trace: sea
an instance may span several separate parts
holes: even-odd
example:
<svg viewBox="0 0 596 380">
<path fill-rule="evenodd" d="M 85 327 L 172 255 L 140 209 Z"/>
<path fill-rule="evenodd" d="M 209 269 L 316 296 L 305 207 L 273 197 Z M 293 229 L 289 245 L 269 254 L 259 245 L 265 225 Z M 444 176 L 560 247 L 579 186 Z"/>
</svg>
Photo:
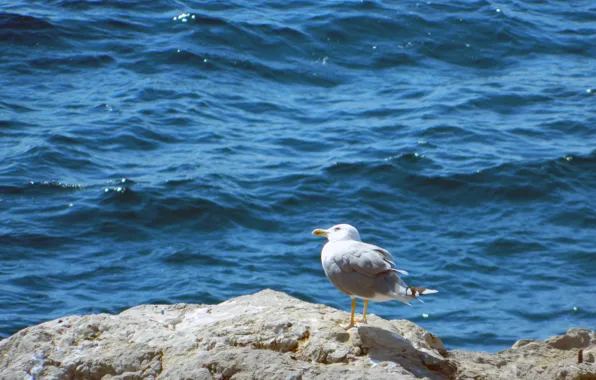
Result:
<svg viewBox="0 0 596 380">
<path fill-rule="evenodd" d="M 140 304 L 213 304 L 268 288 L 283 291 L 299 299 L 350 311 L 350 300 L 326 279 L 319 258 L 324 239 L 312 235 L 312 230 L 346 222 L 358 228 L 363 240 L 390 250 L 398 267 L 409 272 L 406 283 L 439 290 L 410 307 L 399 302 L 372 303 L 368 312 L 389 319 L 408 319 L 442 338 L 447 348 L 498 352 L 520 339 L 544 339 L 577 327 L 596 329 L 596 2 L 589 0 L 314 1 L 168 0 L 7 0 L 0 3 L 0 339 L 29 326 L 70 314 L 117 313 Z"/>
</svg>

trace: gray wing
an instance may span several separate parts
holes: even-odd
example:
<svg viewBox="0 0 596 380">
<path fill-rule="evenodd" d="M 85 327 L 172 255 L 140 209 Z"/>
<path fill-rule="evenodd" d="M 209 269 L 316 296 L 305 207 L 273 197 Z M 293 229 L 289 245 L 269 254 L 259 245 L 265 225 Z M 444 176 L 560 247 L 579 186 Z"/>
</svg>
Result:
<svg viewBox="0 0 596 380">
<path fill-rule="evenodd" d="M 354 244 L 353 249 L 348 252 L 346 256 L 352 270 L 359 272 L 366 275 L 376 275 L 388 271 L 397 270 L 393 258 L 389 252 L 379 247 L 370 244 L 358 242 L 360 244 Z"/>
<path fill-rule="evenodd" d="M 379 294 L 388 294 L 396 292 L 400 286 L 406 286 L 399 276 L 393 258 L 389 252 L 379 247 L 361 242 L 351 241 L 349 242 L 337 242 L 331 247 L 332 259 L 326 266 L 325 271 L 331 282 L 342 291 L 349 295 L 365 298 L 372 298 Z"/>
<path fill-rule="evenodd" d="M 383 260 L 390 264 L 392 269 L 390 269 L 400 273 L 408 276 L 408 272 L 404 270 L 400 269 L 397 268 L 393 258 L 391 254 L 386 250 L 377 246 L 370 244 L 362 243 L 364 244 L 377 253 L 383 258 Z"/>
</svg>

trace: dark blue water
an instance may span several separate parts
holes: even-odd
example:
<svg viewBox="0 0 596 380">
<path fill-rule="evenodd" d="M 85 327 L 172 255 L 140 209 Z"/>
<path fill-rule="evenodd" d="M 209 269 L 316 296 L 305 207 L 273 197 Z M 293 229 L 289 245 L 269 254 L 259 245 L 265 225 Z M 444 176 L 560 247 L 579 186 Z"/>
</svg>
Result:
<svg viewBox="0 0 596 380">
<path fill-rule="evenodd" d="M 323 241 L 309 233 L 341 222 L 356 225 L 364 240 L 391 250 L 399 267 L 409 271 L 408 284 L 437 288 L 441 292 L 410 308 L 397 302 L 371 304 L 371 312 L 387 318 L 408 318 L 440 336 L 450 348 L 499 350 L 522 338 L 542 339 L 574 327 L 596 328 L 596 4 L 592 1 L 451 1 L 447 2 L 299 1 L 122 1 L 3 1 L 0 10 L 0 337 L 10 336 L 21 328 L 64 315 L 119 311 L 143 303 L 214 303 L 269 287 L 303 299 L 349 310 L 349 299 L 334 289 L 323 274 L 319 256 Z"/>
</svg>

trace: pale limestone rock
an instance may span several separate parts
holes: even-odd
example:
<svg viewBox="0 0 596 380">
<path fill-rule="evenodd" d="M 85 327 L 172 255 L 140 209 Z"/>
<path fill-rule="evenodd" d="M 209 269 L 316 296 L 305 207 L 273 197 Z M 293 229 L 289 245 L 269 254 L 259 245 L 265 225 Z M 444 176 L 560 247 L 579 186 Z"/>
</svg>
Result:
<svg viewBox="0 0 596 380">
<path fill-rule="evenodd" d="M 456 361 L 458 365 L 458 379 L 554 379 L 585 380 L 596 379 L 596 366 L 584 360 L 583 363 L 578 363 L 578 350 L 596 349 L 596 332 L 584 329 L 570 329 L 566 335 L 551 337 L 545 341 L 521 340 L 515 343 L 512 348 L 493 354 L 455 350 L 448 353 L 447 357 Z"/>
<path fill-rule="evenodd" d="M 145 305 L 132 308 L 117 315 L 70 316 L 27 328 L 0 342 L 0 379 L 233 379 L 237 380 L 260 379 L 304 380 L 313 379 L 512 379 L 523 378 L 584 379 L 577 376 L 595 374 L 594 355 L 596 348 L 595 332 L 573 328 L 567 335 L 551 338 L 544 342 L 532 341 L 519 341 L 510 349 L 494 354 L 459 351 L 446 351 L 440 339 L 411 322 L 403 320 L 386 321 L 371 314 L 367 324 L 361 324 L 347 332 L 339 325 L 349 318 L 347 313 L 321 305 L 306 303 L 279 292 L 267 290 L 255 294 L 236 298 L 217 305 Z M 584 349 L 584 363 L 577 364 L 578 349 Z"/>
<path fill-rule="evenodd" d="M 583 351 L 582 354 L 583 360 L 588 363 L 595 363 L 596 355 L 596 347 L 592 348 L 593 349 Z"/>
</svg>

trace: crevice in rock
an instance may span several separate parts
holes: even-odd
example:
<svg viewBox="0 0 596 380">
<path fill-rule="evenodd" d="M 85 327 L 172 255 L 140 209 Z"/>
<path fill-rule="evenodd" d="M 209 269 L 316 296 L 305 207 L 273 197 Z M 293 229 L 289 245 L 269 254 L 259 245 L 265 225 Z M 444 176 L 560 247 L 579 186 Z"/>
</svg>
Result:
<svg viewBox="0 0 596 380">
<path fill-rule="evenodd" d="M 164 369 L 164 365 L 163 361 L 165 354 L 162 348 L 159 351 L 159 359 L 158 357 L 159 363 L 159 370 L 156 374 L 156 376 L 158 376 L 162 373 Z M 143 372 L 145 372 L 150 368 L 148 368 Z"/>
<path fill-rule="evenodd" d="M 293 352 L 296 353 L 300 350 L 300 347 L 308 342 L 311 336 L 309 328 L 307 327 L 305 332 L 301 337 L 297 339 L 297 343 L 295 349 L 294 348 Z"/>
</svg>

